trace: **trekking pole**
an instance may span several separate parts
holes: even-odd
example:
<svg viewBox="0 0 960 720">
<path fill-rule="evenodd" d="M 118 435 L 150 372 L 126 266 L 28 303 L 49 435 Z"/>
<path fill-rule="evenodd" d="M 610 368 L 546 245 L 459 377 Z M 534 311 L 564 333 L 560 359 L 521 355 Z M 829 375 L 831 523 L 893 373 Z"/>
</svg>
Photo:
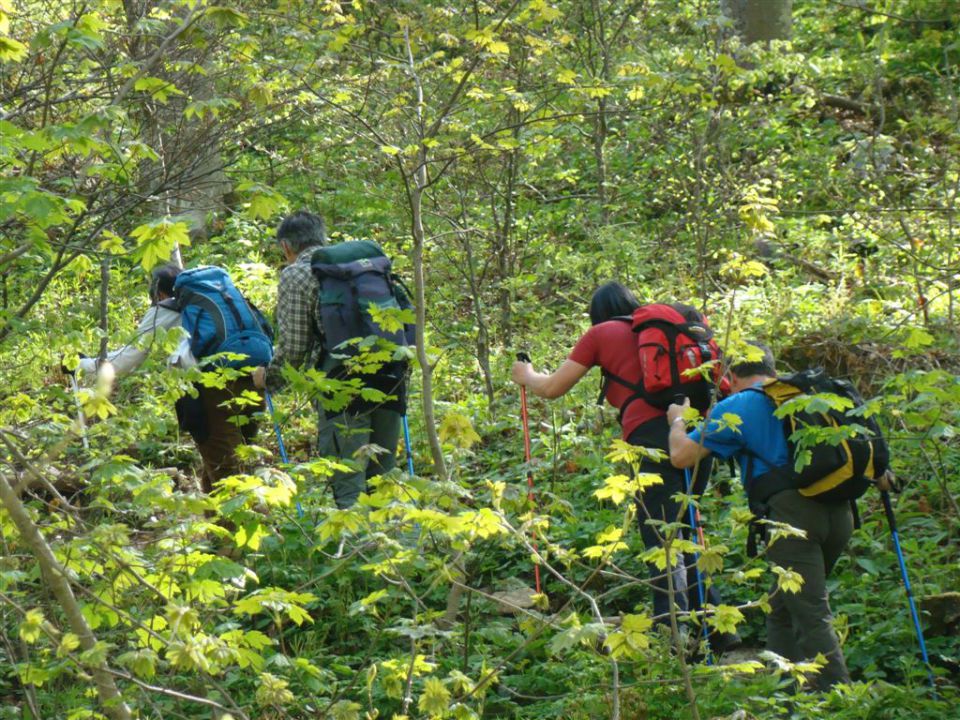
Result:
<svg viewBox="0 0 960 720">
<path fill-rule="evenodd" d="M 699 510 L 693 501 L 693 485 L 691 468 L 684 468 L 686 492 L 691 497 L 688 501 L 688 523 L 697 540 L 702 547 L 706 548 L 705 536 L 703 532 Z M 703 615 L 701 622 L 703 636 L 706 647 L 706 663 L 712 666 L 713 662 L 708 640 L 709 632 L 706 620 L 706 596 L 702 574 L 698 566 L 699 552 L 693 552 L 695 574 L 700 608 Z M 675 404 L 682 405 L 687 397 L 678 394 L 674 399 Z"/>
<path fill-rule="evenodd" d="M 527 467 L 528 500 L 534 505 L 534 487 L 531 463 L 531 443 L 528 422 L 528 412 L 526 386 L 520 385 L 521 407 L 521 416 L 523 429 L 525 460 Z M 538 564 L 534 564 L 535 587 L 537 594 L 541 594 L 541 586 L 540 569 Z M 515 355 L 518 361 L 528 363 L 532 362 L 527 352 L 519 352 Z M 535 530 L 533 536 L 534 540 L 533 545 L 535 551 L 537 550 L 536 535 Z"/>
<path fill-rule="evenodd" d="M 934 698 L 937 699 L 937 693 L 932 669 L 930 665 L 924 637 L 907 572 L 889 492 L 883 489 L 881 496 L 885 512 L 891 532 L 894 546 L 898 559 L 900 570 L 906 593 L 911 614 L 923 661 L 927 670 L 928 680 L 933 692 Z"/>
<path fill-rule="evenodd" d="M 280 427 L 276 417 L 271 395 L 268 390 L 264 390 L 264 394 L 266 405 L 272 421 L 278 445 L 279 452 L 281 459 L 284 464 L 289 464 L 289 459 L 285 447 Z M 304 514 L 299 498 L 295 502 L 298 518 L 302 518 Z"/>
<path fill-rule="evenodd" d="M 406 456 L 407 464 L 407 469 L 409 476 L 414 477 L 414 468 L 408 419 L 405 413 L 402 417 L 402 425 Z"/>
<path fill-rule="evenodd" d="M 73 392 L 74 402 L 76 407 L 78 424 L 80 425 L 80 431 L 82 444 L 85 450 L 89 451 L 89 441 L 87 436 L 85 415 L 83 411 L 79 396 L 79 387 L 75 371 L 68 370 L 61 364 L 62 369 L 69 375 Z"/>
</svg>

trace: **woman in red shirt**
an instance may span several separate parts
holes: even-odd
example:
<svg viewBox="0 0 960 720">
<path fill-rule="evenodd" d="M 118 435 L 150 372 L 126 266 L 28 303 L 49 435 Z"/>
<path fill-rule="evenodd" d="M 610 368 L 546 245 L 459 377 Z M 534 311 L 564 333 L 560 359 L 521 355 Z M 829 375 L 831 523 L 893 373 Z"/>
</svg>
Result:
<svg viewBox="0 0 960 720">
<path fill-rule="evenodd" d="M 641 305 L 630 290 L 618 282 L 609 282 L 597 288 L 591 299 L 589 311 L 592 326 L 580 339 L 561 366 L 553 373 L 538 373 L 529 363 L 515 362 L 512 371 L 512 379 L 538 396 L 551 399 L 564 395 L 595 365 L 605 372 L 638 384 L 642 375 L 635 334 L 630 321 L 633 311 Z M 623 439 L 633 445 L 662 450 L 666 454 L 664 461 L 642 460 L 640 472 L 660 474 L 664 484 L 648 487 L 637 501 L 642 540 L 647 548 L 661 545 L 661 532 L 650 520 L 672 522 L 683 519 L 680 505 L 672 497 L 686 491 L 684 473 L 672 466 L 669 460 L 667 413 L 649 404 L 631 389 L 615 381 L 606 380 L 604 394 L 608 402 L 619 410 Z M 649 570 L 655 619 L 659 622 L 668 623 L 669 601 L 667 575 L 651 564 Z M 678 608 L 683 611 L 688 608 L 688 578 L 683 565 L 672 569 L 673 585 Z M 709 473 L 709 465 L 701 463 L 694 487 L 694 492 L 703 492 Z M 686 563 L 692 567 L 692 557 Z"/>
</svg>

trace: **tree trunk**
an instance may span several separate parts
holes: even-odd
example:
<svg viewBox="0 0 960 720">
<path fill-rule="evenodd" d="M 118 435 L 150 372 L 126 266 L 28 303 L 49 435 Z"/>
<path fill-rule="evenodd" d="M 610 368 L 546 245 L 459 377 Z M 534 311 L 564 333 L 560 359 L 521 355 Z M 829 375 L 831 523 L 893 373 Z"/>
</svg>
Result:
<svg viewBox="0 0 960 720">
<path fill-rule="evenodd" d="M 108 352 L 109 330 L 109 292 L 110 270 L 110 255 L 106 252 L 101 259 L 100 275 L 101 273 L 99 320 L 101 335 L 100 345 L 98 353 L 99 361 L 102 363 L 106 361 Z"/>
<path fill-rule="evenodd" d="M 722 13 L 733 21 L 736 31 L 745 44 L 749 44 L 760 41 L 783 40 L 790 38 L 792 26 L 792 0 L 721 0 L 720 6 Z"/>
<path fill-rule="evenodd" d="M 477 359 L 483 375 L 485 390 L 488 401 L 488 406 L 492 408 L 495 397 L 490 361 L 490 348 L 489 333 L 485 317 L 481 291 L 477 280 L 476 267 L 469 236 L 464 234 L 462 239 L 466 261 L 466 270 L 471 296 L 471 302 L 477 324 L 476 349 Z"/>
<path fill-rule="evenodd" d="M 426 351 L 425 334 L 426 315 L 424 265 L 424 239 L 425 235 L 422 220 L 422 189 L 425 185 L 426 161 L 424 157 L 414 176 L 409 198 L 411 209 L 413 243 L 412 262 L 413 266 L 416 313 L 416 351 L 421 370 L 422 400 L 424 419 L 424 426 L 434 463 L 434 470 L 439 479 L 447 480 L 447 473 L 441 444 L 437 433 L 432 384 L 432 367 Z"/>
<path fill-rule="evenodd" d="M 602 223 L 606 225 L 610 223 L 610 212 L 607 188 L 607 163 L 605 153 L 605 145 L 607 138 L 606 99 L 601 97 L 597 102 L 597 114 L 594 131 L 594 155 L 597 184 L 597 195 L 601 208 Z"/>
<path fill-rule="evenodd" d="M 166 188 L 155 210 L 158 214 L 182 218 L 188 225 L 191 237 L 195 240 L 206 237 L 209 215 L 221 213 L 226 209 L 225 198 L 233 189 L 226 175 L 220 145 L 221 132 L 216 126 L 202 120 L 184 118 L 183 112 L 190 101 L 216 98 L 215 78 L 205 73 L 180 71 L 168 73 L 165 77 L 184 93 L 163 104 L 148 102 L 142 105 L 139 111 L 142 139 L 159 154 Z M 131 37 L 129 42 L 132 57 L 146 57 L 156 51 L 157 43 L 147 34 L 137 31 L 136 24 L 159 4 L 153 0 L 125 0 L 124 5 Z M 182 51 L 175 58 L 185 65 L 194 62 L 202 67 L 206 61 L 201 51 Z M 171 262 L 183 267 L 178 246 L 171 256 Z"/>
<path fill-rule="evenodd" d="M 514 223 L 516 185 L 519 173 L 519 160 L 517 150 L 512 150 L 507 154 L 506 181 L 504 192 L 504 200 L 503 215 L 496 229 L 496 253 L 500 287 L 499 297 L 500 323 L 502 328 L 504 344 L 508 346 L 512 343 L 512 313 L 513 291 L 509 289 L 506 281 L 513 276 L 515 260 L 512 248 L 512 238 Z M 509 122 L 514 127 L 512 135 L 516 141 L 519 137 L 520 112 L 515 108 L 510 107 Z M 491 201 L 495 206 L 495 198 Z M 496 211 L 492 215 L 496 219 Z"/>
</svg>

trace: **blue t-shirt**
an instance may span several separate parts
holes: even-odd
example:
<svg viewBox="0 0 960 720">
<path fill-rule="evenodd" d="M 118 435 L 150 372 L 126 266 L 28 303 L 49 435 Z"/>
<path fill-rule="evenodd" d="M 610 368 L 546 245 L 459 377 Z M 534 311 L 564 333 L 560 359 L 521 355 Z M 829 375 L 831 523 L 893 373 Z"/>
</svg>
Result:
<svg viewBox="0 0 960 720">
<path fill-rule="evenodd" d="M 774 417 L 775 403 L 762 392 L 744 390 L 728 397 L 717 404 L 712 410 L 703 435 L 703 445 L 712 453 L 724 459 L 735 456 L 741 468 L 741 482 L 746 476 L 745 464 L 750 457 L 752 476 L 756 477 L 774 467 L 789 465 L 789 452 L 781 419 Z M 734 415 L 741 418 L 736 430 L 723 420 L 724 415 Z M 702 428 L 690 432 L 689 439 L 700 443 Z"/>
</svg>

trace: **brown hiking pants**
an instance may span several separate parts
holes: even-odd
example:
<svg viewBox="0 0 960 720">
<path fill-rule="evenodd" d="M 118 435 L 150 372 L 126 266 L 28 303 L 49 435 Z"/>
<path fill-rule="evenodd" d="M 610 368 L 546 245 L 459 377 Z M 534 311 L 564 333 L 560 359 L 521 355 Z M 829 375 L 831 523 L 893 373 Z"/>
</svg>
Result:
<svg viewBox="0 0 960 720">
<path fill-rule="evenodd" d="M 235 453 L 237 446 L 250 443 L 257 435 L 257 424 L 253 417 L 254 413 L 262 411 L 264 406 L 263 398 L 252 404 L 247 397 L 237 400 L 246 392 L 257 393 L 251 378 L 244 377 L 228 382 L 224 389 L 199 386 L 198 390 L 205 418 L 205 440 L 196 443 L 203 462 L 201 483 L 204 493 L 211 493 L 214 483 L 224 478 L 242 472 L 241 465 Z"/>
</svg>

